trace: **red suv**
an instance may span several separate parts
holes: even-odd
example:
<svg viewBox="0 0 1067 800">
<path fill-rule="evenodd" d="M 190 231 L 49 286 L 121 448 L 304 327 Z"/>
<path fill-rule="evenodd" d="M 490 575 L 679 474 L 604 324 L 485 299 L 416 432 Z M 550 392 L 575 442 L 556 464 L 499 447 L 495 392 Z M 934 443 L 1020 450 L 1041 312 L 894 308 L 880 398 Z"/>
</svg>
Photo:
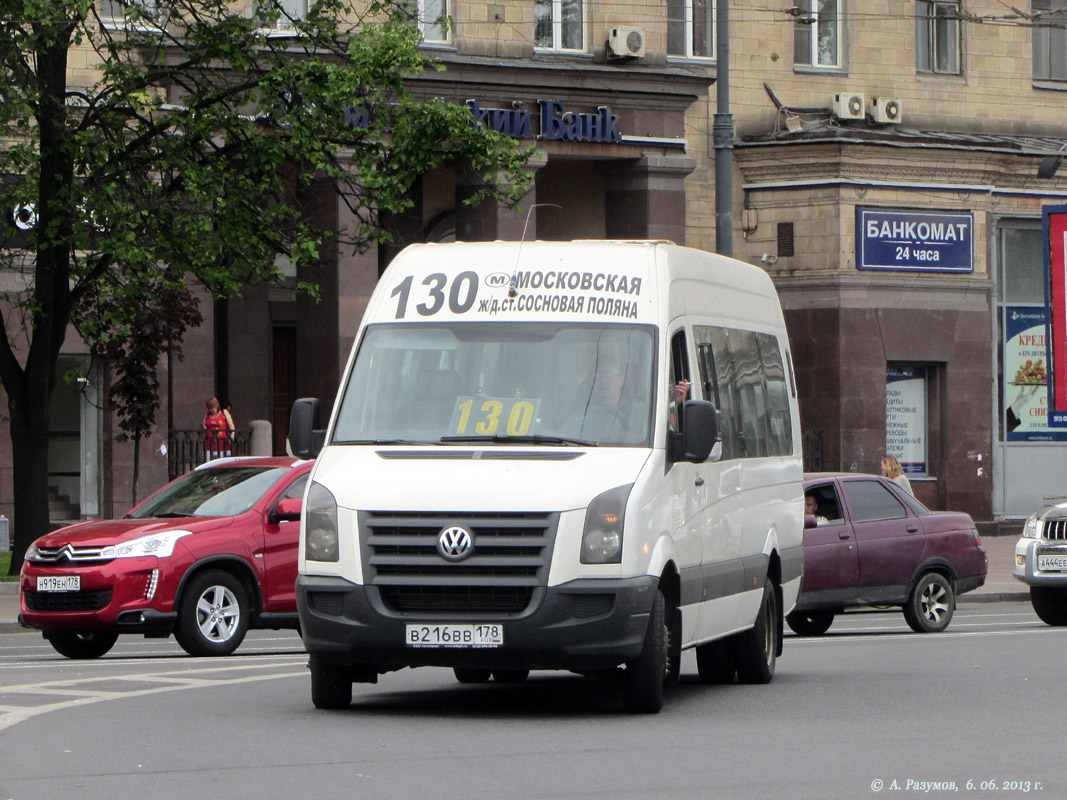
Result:
<svg viewBox="0 0 1067 800">
<path fill-rule="evenodd" d="M 936 632 L 946 629 L 955 610 L 956 596 L 984 585 L 988 561 L 972 518 L 964 513 L 930 511 L 896 483 L 876 475 L 848 473 L 844 474 L 810 474 L 805 476 L 806 521 L 803 542 L 805 563 L 803 581 L 795 610 L 786 618 L 791 630 L 802 635 L 820 635 L 830 627 L 836 614 L 855 606 L 901 606 L 908 625 L 916 632 Z"/>
<path fill-rule="evenodd" d="M 164 638 L 172 634 L 190 655 L 227 656 L 239 646 L 249 628 L 297 628 L 295 583 L 302 494 L 313 462 L 284 458 L 241 458 L 212 461 L 182 476 L 158 490 L 121 519 L 89 521 L 66 527 L 41 537 L 28 549 L 21 573 L 21 623 L 40 630 L 58 653 L 71 658 L 97 658 L 108 652 L 121 632 Z"/>
</svg>

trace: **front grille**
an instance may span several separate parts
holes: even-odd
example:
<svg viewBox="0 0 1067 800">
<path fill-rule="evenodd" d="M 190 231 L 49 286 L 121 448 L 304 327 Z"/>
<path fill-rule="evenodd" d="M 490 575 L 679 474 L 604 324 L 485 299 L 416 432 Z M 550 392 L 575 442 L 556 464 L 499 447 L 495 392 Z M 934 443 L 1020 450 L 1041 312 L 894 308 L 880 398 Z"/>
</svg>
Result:
<svg viewBox="0 0 1067 800">
<path fill-rule="evenodd" d="M 1054 520 L 1047 520 L 1044 524 L 1044 533 L 1043 538 L 1048 540 L 1067 541 L 1067 519 L 1058 519 Z"/>
<path fill-rule="evenodd" d="M 30 590 L 24 592 L 25 603 L 28 610 L 38 612 L 73 612 L 96 611 L 106 608 L 111 601 L 113 591 L 107 590 L 68 592 L 41 592 Z"/>
<path fill-rule="evenodd" d="M 70 544 L 65 544 L 61 547 L 49 548 L 39 548 L 36 554 L 32 560 L 36 563 L 43 563 L 48 564 L 64 562 L 75 562 L 79 563 L 92 562 L 106 562 L 113 559 L 103 556 L 104 546 L 74 546 Z"/>
<path fill-rule="evenodd" d="M 408 615 L 447 615 L 455 613 L 499 615 L 514 615 L 523 612 L 529 605 L 534 589 L 530 587 L 506 587 L 382 586 L 380 590 L 380 596 L 387 607 L 398 613 Z"/>
<path fill-rule="evenodd" d="M 367 584 L 377 587 L 382 601 L 388 610 L 401 615 L 514 615 L 524 612 L 533 600 L 535 588 L 546 585 L 558 514 L 499 513 L 420 513 L 360 512 L 361 549 Z M 461 562 L 446 561 L 437 551 L 437 541 L 442 529 L 460 525 L 470 532 L 474 542 L 472 554 Z"/>
</svg>

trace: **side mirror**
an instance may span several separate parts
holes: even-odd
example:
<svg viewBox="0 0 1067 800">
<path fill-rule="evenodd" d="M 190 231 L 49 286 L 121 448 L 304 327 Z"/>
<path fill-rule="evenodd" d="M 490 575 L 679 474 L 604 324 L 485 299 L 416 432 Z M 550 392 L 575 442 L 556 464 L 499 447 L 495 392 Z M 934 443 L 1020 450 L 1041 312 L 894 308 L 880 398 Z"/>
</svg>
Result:
<svg viewBox="0 0 1067 800">
<path fill-rule="evenodd" d="M 817 520 L 815 515 L 805 514 L 804 519 L 804 527 L 805 529 L 817 527 Z"/>
<path fill-rule="evenodd" d="M 291 450 L 294 455 L 302 459 L 308 459 L 315 458 L 321 450 L 324 442 L 325 432 L 321 427 L 320 401 L 316 398 L 300 398 L 295 401 L 291 411 L 289 432 L 288 436 Z"/>
<path fill-rule="evenodd" d="M 716 455 L 716 446 L 719 442 L 718 411 L 711 402 L 697 400 L 691 400 L 684 404 L 682 414 L 682 427 L 676 460 L 703 464 L 711 456 Z M 721 445 L 717 450 L 717 457 L 721 457 Z"/>
<path fill-rule="evenodd" d="M 271 521 L 275 523 L 287 521 L 299 521 L 302 511 L 303 501 L 299 498 L 284 498 L 278 502 L 272 515 Z"/>
</svg>

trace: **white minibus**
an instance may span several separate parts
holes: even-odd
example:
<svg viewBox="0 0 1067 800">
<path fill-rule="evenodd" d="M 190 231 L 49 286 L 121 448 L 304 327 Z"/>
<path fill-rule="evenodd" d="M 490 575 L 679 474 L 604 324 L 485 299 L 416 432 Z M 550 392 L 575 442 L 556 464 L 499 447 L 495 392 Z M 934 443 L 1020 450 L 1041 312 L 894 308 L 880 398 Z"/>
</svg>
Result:
<svg viewBox="0 0 1067 800">
<path fill-rule="evenodd" d="M 627 710 L 659 712 L 666 685 L 678 679 L 682 651 L 694 647 L 700 679 L 708 683 L 768 683 L 782 648 L 782 618 L 795 604 L 802 573 L 803 496 L 799 414 L 789 345 L 778 298 L 767 273 L 753 265 L 659 240 L 412 244 L 389 264 L 370 299 L 327 424 L 320 430 L 318 399 L 304 397 L 293 406 L 289 444 L 296 455 L 316 458 L 304 502 L 297 588 L 301 634 L 310 658 L 312 702 L 318 708 L 348 707 L 354 685 L 404 667 L 449 666 L 460 682 L 523 681 L 533 669 L 617 676 Z"/>
</svg>

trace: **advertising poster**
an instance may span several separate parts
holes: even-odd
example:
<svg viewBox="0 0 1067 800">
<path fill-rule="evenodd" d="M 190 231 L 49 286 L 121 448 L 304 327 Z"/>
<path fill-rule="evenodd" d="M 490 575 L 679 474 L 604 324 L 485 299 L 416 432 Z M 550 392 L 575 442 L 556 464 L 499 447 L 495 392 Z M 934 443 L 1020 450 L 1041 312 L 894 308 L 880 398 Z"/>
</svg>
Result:
<svg viewBox="0 0 1067 800">
<path fill-rule="evenodd" d="M 1053 428 L 1067 427 L 1067 206 L 1045 207 L 1043 214 L 1043 222 L 1045 251 L 1046 301 L 1050 315 L 1046 321 L 1046 363 L 1052 379 L 1047 384 L 1048 425 Z"/>
<path fill-rule="evenodd" d="M 1048 354 L 1046 346 L 1047 313 L 1043 308 L 1007 306 L 1005 312 L 1003 355 L 1003 406 L 1005 410 L 1004 428 L 1007 441 L 1067 441 L 1067 431 L 1053 430 L 1048 423 Z"/>
<path fill-rule="evenodd" d="M 887 371 L 886 394 L 886 453 L 897 457 L 907 476 L 927 475 L 926 369 L 919 367 L 889 367 Z"/>
</svg>

